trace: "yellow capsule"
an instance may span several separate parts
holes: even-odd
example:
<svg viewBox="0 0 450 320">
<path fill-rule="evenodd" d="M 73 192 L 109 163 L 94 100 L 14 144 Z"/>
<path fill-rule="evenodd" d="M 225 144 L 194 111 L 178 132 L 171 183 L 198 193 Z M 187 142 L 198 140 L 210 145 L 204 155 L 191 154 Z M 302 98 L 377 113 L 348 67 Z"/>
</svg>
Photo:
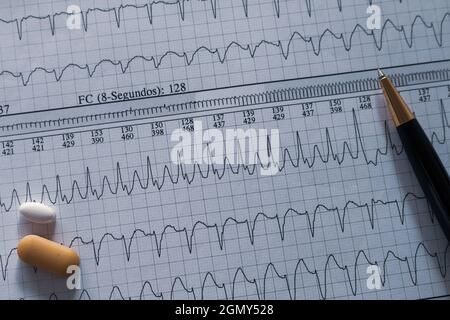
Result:
<svg viewBox="0 0 450 320">
<path fill-rule="evenodd" d="M 67 272 L 68 267 L 72 265 L 79 265 L 80 260 L 78 254 L 70 248 L 36 235 L 28 235 L 21 239 L 18 245 L 17 250 L 18 255 L 21 260 L 26 263 L 36 267 L 42 269 L 60 276 L 70 276 Z"/>
</svg>

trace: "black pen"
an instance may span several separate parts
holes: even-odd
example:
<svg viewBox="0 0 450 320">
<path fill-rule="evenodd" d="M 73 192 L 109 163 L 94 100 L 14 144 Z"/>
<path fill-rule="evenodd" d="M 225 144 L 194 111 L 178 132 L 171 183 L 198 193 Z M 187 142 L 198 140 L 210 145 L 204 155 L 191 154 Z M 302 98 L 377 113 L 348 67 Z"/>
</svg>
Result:
<svg viewBox="0 0 450 320">
<path fill-rule="evenodd" d="M 403 99 L 388 77 L 379 69 L 379 79 L 387 104 L 405 151 L 425 195 L 435 216 L 439 222 L 446 237 L 450 242 L 450 179 L 447 171 L 419 123 L 416 119 L 414 114 Z"/>
</svg>

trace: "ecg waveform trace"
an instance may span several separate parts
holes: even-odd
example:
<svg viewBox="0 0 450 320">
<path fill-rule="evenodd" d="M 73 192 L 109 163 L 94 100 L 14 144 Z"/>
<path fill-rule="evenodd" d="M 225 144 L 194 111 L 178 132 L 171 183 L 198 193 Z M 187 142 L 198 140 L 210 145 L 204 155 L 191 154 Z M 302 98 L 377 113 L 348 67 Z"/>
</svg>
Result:
<svg viewBox="0 0 450 320">
<path fill-rule="evenodd" d="M 221 167 L 210 163 L 204 169 L 200 164 L 193 164 L 191 174 L 184 164 L 177 164 L 175 169 L 171 170 L 170 165 L 164 165 L 162 177 L 159 179 L 155 176 L 152 162 L 147 155 L 144 174 L 140 174 L 138 170 L 134 170 L 130 175 L 130 183 L 127 182 L 122 173 L 121 163 L 117 162 L 115 168 L 115 174 L 113 179 L 104 174 L 98 187 L 93 183 L 90 168 L 86 167 L 84 183 L 84 188 L 77 179 L 71 182 L 71 192 L 65 194 L 59 174 L 55 179 L 55 189 L 53 193 L 45 183 L 42 187 L 39 203 L 47 201 L 55 205 L 59 200 L 63 203 L 70 204 L 75 198 L 77 194 L 80 199 L 86 199 L 93 195 L 96 200 L 101 200 L 107 191 L 112 195 L 117 195 L 120 191 L 130 196 L 137 187 L 146 190 L 152 187 L 158 190 L 162 189 L 166 183 L 178 184 L 184 180 L 189 186 L 196 178 L 207 179 L 212 175 L 221 180 L 227 172 L 237 175 L 244 171 L 249 175 L 254 175 L 258 168 L 266 166 L 261 161 L 258 151 L 255 155 L 257 164 L 243 164 L 233 165 L 226 156 Z M 325 128 L 324 152 L 316 143 L 309 157 L 305 153 L 299 132 L 295 132 L 295 145 L 293 155 L 288 148 L 282 148 L 281 152 L 282 158 L 277 165 L 279 172 L 283 171 L 288 163 L 295 169 L 303 165 L 311 169 L 317 162 L 327 163 L 333 161 L 340 165 L 344 162 L 347 157 L 354 160 L 361 157 L 366 165 L 377 166 L 380 156 L 386 156 L 391 150 L 394 155 L 400 155 L 403 151 L 402 146 L 394 143 L 386 120 L 383 134 L 384 145 L 377 147 L 373 158 L 368 155 L 364 142 L 364 138 L 354 110 L 352 110 L 352 124 L 354 136 L 348 139 L 354 141 L 353 146 L 351 142 L 345 140 L 339 148 L 333 144 L 333 139 L 328 128 Z M 16 188 L 12 190 L 8 202 L 0 194 L 0 207 L 5 212 L 9 212 L 15 205 L 20 205 L 22 201 L 37 201 L 33 198 L 30 183 L 27 182 L 25 188 L 25 199 L 21 200 L 20 192 Z M 447 137 L 447 131 L 450 127 L 443 101 L 440 99 L 441 129 L 441 138 L 435 130 L 431 133 L 430 138 L 433 143 L 445 144 Z M 267 154 L 272 153 L 270 140 L 267 136 Z"/>
<path fill-rule="evenodd" d="M 136 295 L 140 299 L 146 299 L 149 294 L 158 299 L 174 299 L 176 290 L 180 289 L 188 295 L 183 298 L 190 297 L 197 299 L 219 298 L 224 299 L 234 299 L 238 297 L 237 287 L 238 283 L 244 283 L 253 286 L 255 294 L 259 300 L 269 299 L 268 286 L 268 280 L 271 276 L 277 280 L 283 281 L 290 300 L 299 298 L 298 290 L 302 288 L 300 281 L 306 274 L 314 278 L 319 298 L 327 299 L 329 290 L 329 275 L 335 268 L 343 274 L 349 286 L 351 295 L 356 296 L 361 288 L 358 287 L 358 266 L 374 265 L 381 267 L 381 281 L 383 288 L 387 284 L 389 276 L 387 265 L 393 261 L 406 267 L 411 285 L 419 284 L 418 261 L 423 257 L 436 263 L 441 277 L 446 278 L 448 269 L 448 245 L 440 258 L 437 252 L 432 252 L 424 243 L 420 241 L 411 257 L 401 256 L 392 250 L 388 250 L 380 263 L 371 259 L 366 250 L 359 250 L 356 255 L 354 264 L 349 266 L 339 261 L 337 255 L 329 254 L 326 260 L 323 271 L 309 265 L 306 259 L 300 258 L 295 265 L 292 275 L 280 272 L 272 261 L 267 264 L 261 280 L 249 276 L 244 267 L 237 268 L 229 284 L 219 283 L 212 272 L 206 272 L 202 277 L 202 281 L 195 287 L 187 285 L 179 275 L 173 279 L 168 297 L 162 292 L 155 290 L 150 281 L 145 281 Z M 119 286 L 113 286 L 107 298 L 112 299 L 116 297 L 120 299 L 129 299 L 123 293 Z M 212 286 L 223 292 L 223 296 L 211 297 L 205 295 L 205 289 Z M 87 290 L 82 290 L 77 299 L 93 299 Z M 57 294 L 51 294 L 48 299 L 58 299 Z"/>
<path fill-rule="evenodd" d="M 227 171 L 236 175 L 242 172 L 253 175 L 259 167 L 267 165 L 261 162 L 259 153 L 255 153 L 258 164 L 243 164 L 233 165 L 225 156 L 223 166 L 217 166 L 213 164 L 206 165 L 206 169 L 202 169 L 201 164 L 193 164 L 190 176 L 184 164 L 177 164 L 176 169 L 172 171 L 168 165 L 164 165 L 162 179 L 155 178 L 150 159 L 147 155 L 144 177 L 136 169 L 130 174 L 131 182 L 127 183 L 123 177 L 120 163 L 116 164 L 114 182 L 106 175 L 102 178 L 98 189 L 93 182 L 89 167 L 86 168 L 85 177 L 85 187 L 81 187 L 79 181 L 75 180 L 71 183 L 71 190 L 70 194 L 65 194 L 59 175 L 56 175 L 54 197 L 46 184 L 42 186 L 40 202 L 48 201 L 55 205 L 59 200 L 68 204 L 72 202 L 77 194 L 82 200 L 92 196 L 99 200 L 103 197 L 106 191 L 113 195 L 117 195 L 121 191 L 130 196 L 137 186 L 144 190 L 153 187 L 160 191 L 167 182 L 177 184 L 184 181 L 189 185 L 198 177 L 206 180 L 211 174 L 220 180 L 224 177 Z M 328 128 L 325 129 L 325 152 L 322 152 L 317 144 L 313 147 L 312 155 L 308 157 L 303 149 L 300 134 L 295 132 L 295 152 L 293 156 L 287 147 L 281 150 L 282 158 L 277 165 L 280 172 L 284 170 L 288 162 L 296 169 L 302 164 L 311 169 L 317 161 L 324 163 L 334 161 L 339 165 L 343 163 L 347 157 L 354 159 L 361 157 L 367 165 L 377 165 L 379 157 L 388 154 L 390 149 L 398 156 L 402 151 L 402 147 L 395 144 L 392 139 L 386 121 L 384 128 L 384 137 L 385 145 L 377 148 L 374 157 L 370 158 L 366 152 L 360 127 L 353 109 L 353 120 L 354 144 L 353 149 L 348 141 L 344 141 L 340 147 L 333 146 L 333 140 Z M 0 197 L 0 207 L 5 212 L 9 212 L 16 202 L 19 206 L 22 201 L 18 191 L 14 188 L 8 201 L 3 201 L 4 197 Z M 444 135 L 439 140 L 437 132 L 432 132 L 431 136 L 432 142 L 444 143 L 447 136 L 446 131 L 450 126 L 441 100 L 442 131 Z M 25 188 L 25 201 L 36 201 L 32 197 L 33 192 L 28 182 Z M 271 154 L 271 144 L 268 136 L 267 153 Z"/>
<path fill-rule="evenodd" d="M 98 8 L 98 7 L 82 10 L 78 13 L 81 19 L 81 23 L 85 32 L 87 32 L 89 24 L 88 20 L 88 16 L 93 13 L 113 13 L 115 23 L 118 29 L 121 27 L 122 19 L 125 10 L 129 9 L 140 10 L 145 10 L 149 23 L 153 25 L 154 7 L 158 5 L 171 6 L 177 6 L 181 20 L 185 21 L 186 6 L 186 2 L 193 2 L 189 0 L 184 0 L 164 1 L 158 0 L 140 5 L 134 4 L 123 4 L 117 7 L 109 8 Z M 65 11 L 61 11 L 43 16 L 30 15 L 19 18 L 10 19 L 0 18 L 0 23 L 8 25 L 13 23 L 16 27 L 16 31 L 20 40 L 23 38 L 23 24 L 29 20 L 48 20 L 51 35 L 54 36 L 56 31 L 56 23 L 55 19 L 61 15 L 67 19 L 75 14 Z M 218 0 L 209 0 L 211 12 L 215 20 L 217 18 L 218 4 Z M 273 0 L 273 7 L 276 17 L 280 18 L 280 0 Z M 245 17 L 249 17 L 249 0 L 242 0 L 242 7 Z M 305 4 L 307 9 L 308 14 L 311 18 L 313 9 L 312 0 L 305 0 Z M 339 11 L 343 10 L 342 0 L 336 0 Z M 368 0 L 369 5 L 373 5 L 373 0 Z M 403 0 L 396 0 L 401 4 Z M 204 1 L 198 0 L 199 3 Z"/>
<path fill-rule="evenodd" d="M 59 69 L 55 68 L 48 68 L 41 66 L 36 67 L 28 73 L 5 70 L 0 71 L 0 76 L 7 76 L 12 77 L 20 81 L 23 86 L 27 86 L 35 73 L 40 72 L 44 74 L 53 76 L 55 81 L 60 81 L 67 70 L 73 70 L 86 71 L 89 78 L 93 77 L 97 70 L 102 66 L 107 65 L 120 68 L 120 72 L 124 74 L 129 70 L 134 61 L 150 63 L 154 69 L 159 69 L 166 59 L 177 58 L 183 59 L 187 67 L 193 64 L 201 52 L 212 54 L 221 65 L 226 62 L 230 51 L 235 48 L 247 53 L 253 59 L 260 48 L 265 49 L 272 47 L 279 49 L 281 55 L 286 61 L 292 52 L 293 44 L 295 40 L 300 40 L 307 45 L 310 45 L 314 55 L 319 56 L 322 49 L 322 42 L 329 36 L 335 40 L 341 41 L 342 48 L 348 52 L 352 49 L 353 38 L 361 32 L 372 40 L 376 50 L 382 51 L 385 37 L 385 33 L 390 27 L 395 31 L 401 35 L 408 48 L 412 48 L 414 43 L 414 31 L 419 23 L 427 30 L 431 30 L 434 35 L 434 40 L 437 46 L 442 47 L 443 43 L 444 27 L 444 23 L 450 23 L 450 12 L 445 12 L 438 27 L 432 22 L 427 23 L 421 15 L 416 15 L 411 24 L 409 35 L 404 25 L 396 25 L 391 19 L 386 19 L 379 33 L 379 41 L 374 30 L 367 30 L 364 26 L 357 24 L 349 35 L 347 40 L 344 33 L 335 32 L 328 28 L 319 36 L 317 42 L 314 42 L 314 37 L 304 35 L 300 32 L 296 31 L 292 33 L 288 41 L 283 46 L 283 41 L 279 40 L 277 41 L 263 40 L 256 44 L 244 44 L 234 41 L 230 42 L 222 51 L 220 48 L 210 48 L 206 46 L 200 46 L 191 53 L 185 52 L 168 51 L 160 55 L 147 56 L 137 55 L 127 60 L 119 60 L 103 59 L 92 66 L 88 64 L 82 65 L 75 63 L 70 63 Z"/>
<path fill-rule="evenodd" d="M 275 228 L 280 236 L 280 240 L 284 242 L 286 235 L 286 223 L 288 219 L 300 218 L 304 217 L 312 239 L 315 237 L 315 230 L 319 220 L 316 218 L 333 212 L 338 218 L 341 233 L 345 232 L 346 217 L 351 209 L 360 209 L 364 219 L 368 219 L 371 229 L 375 229 L 376 211 L 393 205 L 398 214 L 399 222 L 404 226 L 405 218 L 405 207 L 407 202 L 417 200 L 425 201 L 425 197 L 409 192 L 401 200 L 382 200 L 373 198 L 363 204 L 350 200 L 341 208 L 337 207 L 329 207 L 323 204 L 319 204 L 311 211 L 299 211 L 290 207 L 284 214 L 277 214 L 270 216 L 260 211 L 253 219 L 238 219 L 231 217 L 226 218 L 222 225 L 209 223 L 199 220 L 193 223 L 191 228 L 176 226 L 168 224 L 158 232 L 153 230 L 149 232 L 142 229 L 135 229 L 129 236 L 104 233 L 99 240 L 86 239 L 81 236 L 74 237 L 68 245 L 73 248 L 75 245 L 92 247 L 92 252 L 96 265 L 100 265 L 101 250 L 104 243 L 110 241 L 116 241 L 122 244 L 126 260 L 130 261 L 133 251 L 133 245 L 140 237 L 148 239 L 155 246 L 158 257 L 162 256 L 165 240 L 171 233 L 180 234 L 190 254 L 193 252 L 196 232 L 212 229 L 216 239 L 211 239 L 211 243 L 217 243 L 220 250 L 223 251 L 225 247 L 226 231 L 242 225 L 246 231 L 250 245 L 254 246 L 258 224 L 263 223 L 266 229 L 269 223 L 275 223 Z M 6 280 L 9 262 L 17 248 L 12 248 L 6 256 L 0 256 L 0 264 L 3 280 Z M 434 219 L 430 212 L 430 221 L 434 224 Z"/>
<path fill-rule="evenodd" d="M 150 158 L 147 155 L 144 175 L 140 174 L 138 170 L 134 170 L 130 175 L 131 179 L 129 183 L 124 179 L 120 162 L 116 163 L 115 175 L 113 179 L 104 174 L 98 187 L 93 183 L 89 167 L 86 168 L 84 187 L 80 186 L 80 182 L 76 180 L 72 181 L 69 194 L 64 193 L 64 188 L 58 174 L 55 179 L 55 189 L 53 193 L 45 183 L 42 187 L 40 202 L 49 202 L 55 205 L 59 200 L 63 203 L 70 204 L 78 194 L 80 199 L 86 199 L 91 196 L 98 200 L 102 199 L 107 190 L 112 195 L 117 195 L 120 191 L 130 196 L 138 186 L 143 190 L 153 187 L 157 190 L 161 190 L 166 183 L 177 184 L 184 181 L 189 185 L 193 183 L 197 176 L 202 179 L 207 179 L 212 175 L 221 180 L 227 172 L 238 175 L 245 171 L 248 175 L 254 175 L 259 167 L 265 166 L 260 160 L 260 156 L 256 152 L 257 164 L 244 164 L 232 165 L 228 158 L 224 157 L 223 167 L 212 164 L 208 164 L 204 170 L 199 163 L 192 165 L 192 174 L 187 170 L 185 164 L 177 164 L 175 170 L 171 171 L 170 166 L 164 164 L 162 178 L 156 178 Z M 400 155 L 403 150 L 401 145 L 396 145 L 393 141 L 387 123 L 384 124 L 384 146 L 378 146 L 372 159 L 367 153 L 355 111 L 352 112 L 354 138 L 349 138 L 354 141 L 353 148 L 350 142 L 344 141 L 340 147 L 334 146 L 332 138 L 328 128 L 325 128 L 324 153 L 316 143 L 313 147 L 310 158 L 305 154 L 299 132 L 295 132 L 295 143 L 294 156 L 288 148 L 281 149 L 282 158 L 277 165 L 280 172 L 284 170 L 288 162 L 295 169 L 303 165 L 309 168 L 313 167 L 317 161 L 324 163 L 334 161 L 340 165 L 349 157 L 354 160 L 361 157 L 366 165 L 377 166 L 380 156 L 386 156 L 391 149 L 394 155 Z M 0 207 L 5 212 L 9 212 L 15 205 L 20 205 L 22 201 L 36 201 L 32 196 L 33 192 L 28 181 L 25 187 L 25 199 L 21 198 L 19 191 L 15 187 L 12 191 L 8 201 L 2 200 L 5 198 L 0 196 Z M 447 137 L 447 131 L 450 127 L 442 99 L 441 102 L 441 113 L 442 135 L 440 139 L 437 132 L 433 131 L 430 137 L 433 143 L 445 144 Z M 271 153 L 271 145 L 268 137 L 267 152 Z"/>
</svg>

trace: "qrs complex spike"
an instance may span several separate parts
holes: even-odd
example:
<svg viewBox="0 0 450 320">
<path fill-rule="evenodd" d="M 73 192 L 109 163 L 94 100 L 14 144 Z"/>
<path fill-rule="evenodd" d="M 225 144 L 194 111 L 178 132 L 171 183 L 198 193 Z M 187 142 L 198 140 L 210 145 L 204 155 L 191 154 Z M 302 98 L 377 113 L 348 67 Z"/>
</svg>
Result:
<svg viewBox="0 0 450 320">
<path fill-rule="evenodd" d="M 361 33 L 369 38 L 373 43 L 376 50 L 381 51 L 383 48 L 386 30 L 390 28 L 399 33 L 408 48 L 412 48 L 414 43 L 414 33 L 419 24 L 425 28 L 425 32 L 430 29 L 434 36 L 433 39 L 438 47 L 442 47 L 443 43 L 444 27 L 444 23 L 450 23 L 450 12 L 447 12 L 443 15 L 440 24 L 427 23 L 421 15 L 416 15 L 411 24 L 409 34 L 404 25 L 396 25 L 391 19 L 386 19 L 380 31 L 377 39 L 376 33 L 372 30 L 367 30 L 364 26 L 357 24 L 346 39 L 346 34 L 333 31 L 327 28 L 318 38 L 315 42 L 314 37 L 305 35 L 297 31 L 293 32 L 287 41 L 276 40 L 274 41 L 264 39 L 253 45 L 249 43 L 245 44 L 233 41 L 225 45 L 224 49 L 212 48 L 205 46 L 201 46 L 192 52 L 187 52 L 167 51 L 160 55 L 145 56 L 141 55 L 137 55 L 125 60 L 119 60 L 103 59 L 92 65 L 86 64 L 70 63 L 61 68 L 47 68 L 44 66 L 39 66 L 27 73 L 22 71 L 18 72 L 7 70 L 0 71 L 0 76 L 11 77 L 19 81 L 24 86 L 28 85 L 35 73 L 41 73 L 44 75 L 51 75 L 55 81 L 60 81 L 66 72 L 70 70 L 77 71 L 85 71 L 88 78 L 93 77 L 98 69 L 107 66 L 118 68 L 120 73 L 124 74 L 130 69 L 134 62 L 139 63 L 148 63 L 155 69 L 159 69 L 166 59 L 177 58 L 182 59 L 187 67 L 194 63 L 200 54 L 204 53 L 208 53 L 217 59 L 218 63 L 226 63 L 230 51 L 234 49 L 238 49 L 248 54 L 250 58 L 254 58 L 259 51 L 264 49 L 273 48 L 278 49 L 283 59 L 287 60 L 292 53 L 292 49 L 294 41 L 300 41 L 310 47 L 315 56 L 319 56 L 322 49 L 322 41 L 328 38 L 341 42 L 342 48 L 347 52 L 351 51 L 353 44 L 353 38 Z"/>
</svg>

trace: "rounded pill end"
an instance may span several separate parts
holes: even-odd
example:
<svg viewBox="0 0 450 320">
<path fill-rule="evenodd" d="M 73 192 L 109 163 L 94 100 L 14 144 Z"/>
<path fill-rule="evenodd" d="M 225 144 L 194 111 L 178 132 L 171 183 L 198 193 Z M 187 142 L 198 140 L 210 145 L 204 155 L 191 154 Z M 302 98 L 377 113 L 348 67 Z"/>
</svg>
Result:
<svg viewBox="0 0 450 320">
<path fill-rule="evenodd" d="M 17 253 L 20 259 L 26 262 L 30 252 L 32 250 L 34 243 L 41 237 L 34 235 L 27 235 L 20 240 L 17 247 Z"/>
</svg>

